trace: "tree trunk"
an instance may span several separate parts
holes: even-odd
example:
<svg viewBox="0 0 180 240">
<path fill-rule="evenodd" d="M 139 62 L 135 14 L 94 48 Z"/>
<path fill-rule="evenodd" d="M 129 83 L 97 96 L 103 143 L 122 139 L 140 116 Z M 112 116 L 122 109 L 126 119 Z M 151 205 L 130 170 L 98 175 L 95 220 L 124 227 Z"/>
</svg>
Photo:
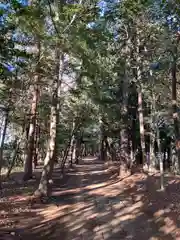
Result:
<svg viewBox="0 0 180 240">
<path fill-rule="evenodd" d="M 144 133 L 145 135 L 144 126 L 144 121 L 143 106 L 143 102 L 142 85 L 142 72 L 141 68 L 142 62 L 141 64 L 140 47 L 141 43 L 140 42 L 140 36 L 139 38 L 140 33 L 138 27 L 136 30 L 136 65 L 137 63 L 136 70 L 136 76 L 138 88 L 138 109 L 139 119 L 140 137 L 140 146 L 142 154 L 142 165 L 146 164 L 145 163 L 146 156 L 145 151 L 145 138 Z"/>
<path fill-rule="evenodd" d="M 146 155 L 145 150 L 145 140 L 144 133 L 145 135 L 144 124 L 143 108 L 143 101 L 142 94 L 141 90 L 139 90 L 138 95 L 138 104 L 139 120 L 140 136 L 140 145 L 142 153 L 142 164 L 145 164 L 145 159 Z"/>
<path fill-rule="evenodd" d="M 123 123 L 122 128 L 120 134 L 120 163 L 119 176 L 123 178 L 130 174 L 130 170 L 131 164 L 129 138 L 129 132 L 128 125 L 129 121 L 128 116 L 128 100 L 127 93 L 128 95 L 127 88 L 127 79 L 125 79 L 125 80 L 121 82 L 122 100 L 123 105 L 121 111 L 122 119 Z"/>
<path fill-rule="evenodd" d="M 35 193 L 36 196 L 36 194 L 39 196 L 48 196 L 49 194 L 49 182 L 51 170 L 53 167 L 53 161 L 52 161 L 54 156 L 55 150 L 56 132 L 56 113 L 57 115 L 56 108 L 55 99 L 55 94 L 53 94 L 53 103 L 51 107 L 51 114 L 50 121 L 51 119 L 50 126 L 50 137 L 48 145 L 48 147 L 45 159 L 44 160 L 44 165 L 43 170 L 41 176 L 40 183 L 38 189 Z"/>
<path fill-rule="evenodd" d="M 158 153 L 159 166 L 160 170 L 160 190 L 163 191 L 164 189 L 164 172 L 163 165 L 162 152 L 160 138 L 159 130 L 157 127 L 157 137 Z"/>
<path fill-rule="evenodd" d="M 37 106 L 39 98 L 39 86 L 38 86 L 40 78 L 39 71 L 40 73 L 40 64 L 39 59 L 40 61 L 41 48 L 39 38 L 37 41 L 38 56 L 36 57 L 38 58 L 35 73 L 34 82 L 32 96 L 33 94 L 31 106 L 30 121 L 28 135 L 27 142 L 27 146 L 24 164 L 24 173 L 23 180 L 26 181 L 32 178 L 33 168 L 32 164 L 33 160 L 34 150 L 35 130 L 36 126 L 36 122 Z"/>
<path fill-rule="evenodd" d="M 150 137 L 150 146 L 149 161 L 149 171 L 150 171 L 155 168 L 155 164 L 156 166 L 155 161 L 154 147 L 155 141 L 154 142 L 155 138 L 154 134 L 151 134 Z"/>
<path fill-rule="evenodd" d="M 78 128 L 78 124 L 76 127 L 77 128 L 72 129 L 71 134 L 69 138 L 69 140 L 65 150 L 64 153 L 61 165 L 61 167 L 62 173 L 64 170 L 64 166 L 65 166 L 68 155 L 70 149 L 71 143 L 73 136 L 75 136 L 75 134 Z M 76 147 L 72 149 L 75 149 L 73 151 L 77 150 L 76 149 Z"/>
<path fill-rule="evenodd" d="M 82 140 L 81 142 L 82 138 L 82 132 L 79 132 L 81 133 L 77 136 L 76 143 L 76 149 L 75 156 L 76 154 L 76 159 L 75 163 L 78 164 L 79 164 L 79 160 L 81 159 L 81 148 Z"/>
<path fill-rule="evenodd" d="M 57 45 L 56 54 L 56 76 L 53 82 L 52 87 L 52 100 L 51 104 L 50 123 L 50 128 L 49 135 L 50 133 L 49 139 L 46 156 L 44 160 L 44 165 L 38 189 L 35 193 L 35 195 L 42 197 L 43 196 L 48 196 L 49 194 L 49 185 L 52 174 L 54 164 L 54 160 L 56 157 L 55 155 L 57 151 L 56 149 L 57 135 L 57 130 L 59 115 L 59 101 L 58 97 L 60 93 L 60 91 L 62 80 L 63 64 L 64 58 L 63 54 L 61 54 L 59 49 Z M 62 63 L 62 67 L 61 69 L 61 65 Z"/>
<path fill-rule="evenodd" d="M 20 146 L 21 139 L 17 140 L 19 139 L 16 138 L 13 145 L 14 151 L 13 152 L 12 161 L 10 165 L 6 174 L 6 175 L 5 179 L 8 179 L 10 175 L 14 165 L 15 165 L 15 164 L 17 157 L 18 153 L 17 155 L 19 148 L 19 144 Z"/>
<path fill-rule="evenodd" d="M 121 81 L 120 86 L 121 95 L 122 99 L 121 98 L 122 104 L 121 110 L 122 122 L 122 127 L 120 133 L 120 161 L 119 176 L 123 178 L 130 174 L 130 163 L 131 161 L 129 141 L 129 127 L 128 108 L 128 77 L 126 69 L 125 71 L 125 75 L 124 77 L 125 79 Z M 128 62 L 124 65 L 127 66 Z"/>
<path fill-rule="evenodd" d="M 24 165 L 24 173 L 23 180 L 26 181 L 32 178 L 33 167 L 32 166 L 34 150 L 34 142 L 35 134 L 36 120 L 37 104 L 39 97 L 39 90 L 37 84 L 35 87 L 34 85 L 33 95 L 33 99 L 31 107 L 30 125 L 29 128 L 27 143 L 27 147 Z M 37 78 L 39 77 L 37 76 L 36 76 Z"/>
<path fill-rule="evenodd" d="M 171 70 L 172 78 L 172 109 L 174 125 L 175 140 L 176 146 L 177 159 L 178 167 L 178 173 L 180 170 L 180 139 L 179 122 L 177 108 L 177 92 L 176 87 L 177 83 L 177 79 L 176 75 L 177 71 L 177 46 L 174 46 L 173 59 Z"/>
<path fill-rule="evenodd" d="M 103 118 L 101 118 L 99 119 L 100 129 L 100 143 L 99 148 L 100 160 L 105 161 L 107 160 L 107 152 L 105 140 L 106 136 L 105 135 L 105 128 L 103 120 Z"/>
<path fill-rule="evenodd" d="M 34 155 L 33 153 L 34 157 L 33 161 L 34 165 L 34 168 L 36 168 L 38 164 L 39 151 L 39 147 L 40 133 L 40 127 L 37 122 L 37 118 L 36 121 L 35 133 L 34 148 Z"/>
<path fill-rule="evenodd" d="M 71 167 L 72 165 L 75 161 L 76 157 L 76 142 L 74 138 L 71 152 Z"/>
<path fill-rule="evenodd" d="M 75 127 L 75 122 L 73 121 L 72 131 L 72 135 L 70 143 L 70 165 L 72 166 L 75 159 L 75 149 L 76 151 L 75 137 L 73 133 L 74 133 Z"/>
<path fill-rule="evenodd" d="M 9 109 L 5 109 L 4 124 L 2 135 L 0 147 L 0 189 L 2 189 L 2 183 L 1 176 L 1 172 L 3 164 L 3 155 L 4 145 L 6 133 L 7 128 L 9 119 Z"/>
</svg>

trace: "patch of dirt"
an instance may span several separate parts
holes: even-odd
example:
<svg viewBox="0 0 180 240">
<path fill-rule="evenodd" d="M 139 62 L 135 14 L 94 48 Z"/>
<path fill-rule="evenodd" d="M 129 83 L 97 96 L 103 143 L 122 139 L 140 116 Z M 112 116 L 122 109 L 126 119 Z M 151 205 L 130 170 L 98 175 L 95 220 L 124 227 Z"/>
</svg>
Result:
<svg viewBox="0 0 180 240">
<path fill-rule="evenodd" d="M 86 158 L 78 165 L 73 166 L 63 179 L 60 179 L 60 173 L 58 169 L 55 169 L 53 177 L 53 193 L 47 204 L 35 203 L 32 207 L 29 203 L 29 194 L 37 184 L 35 180 L 25 186 L 21 184 L 17 185 L 9 184 L 6 185 L 6 190 L 0 200 L 0 232 L 0 236 L 3 229 L 7 231 L 14 232 L 23 239 L 31 237 L 35 240 L 46 239 L 50 239 L 54 240 L 58 239 L 67 240 L 81 239 L 88 240 L 99 240 L 103 239 L 110 240 L 131 240 L 135 240 L 139 239 L 146 240 L 165 240 L 180 239 L 180 178 L 174 176 L 166 175 L 165 180 L 165 192 L 159 191 L 160 187 L 160 177 L 157 173 L 153 175 L 149 175 L 142 172 L 137 172 L 123 180 L 119 179 L 116 173 L 115 165 L 109 165 L 92 158 Z M 16 189 L 12 194 L 12 189 Z"/>
</svg>

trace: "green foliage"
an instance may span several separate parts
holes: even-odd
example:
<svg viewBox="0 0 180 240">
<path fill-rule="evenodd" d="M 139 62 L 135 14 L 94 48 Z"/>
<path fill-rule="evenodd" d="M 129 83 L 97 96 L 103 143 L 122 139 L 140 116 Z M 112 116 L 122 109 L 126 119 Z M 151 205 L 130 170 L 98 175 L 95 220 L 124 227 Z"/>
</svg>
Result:
<svg viewBox="0 0 180 240">
<path fill-rule="evenodd" d="M 58 143 L 61 147 L 68 143 L 74 121 L 84 133 L 86 140 L 90 137 L 94 143 L 100 134 L 100 127 L 99 119 L 103 118 L 106 134 L 113 139 L 119 138 L 121 129 L 125 128 L 130 129 L 133 120 L 135 119 L 135 126 L 136 138 L 139 139 L 139 124 L 137 96 L 137 91 L 140 87 L 143 92 L 144 116 L 145 126 L 152 124 L 151 131 L 155 131 L 154 124 L 159 117 L 158 113 L 168 112 L 169 116 L 169 100 L 171 99 L 169 78 L 168 74 L 171 57 L 170 53 L 173 43 L 169 36 L 169 31 L 163 22 L 167 15 L 166 11 L 160 8 L 155 1 L 134 0 L 114 1 L 106 1 L 107 5 L 103 15 L 100 15 L 100 10 L 98 6 L 98 1 L 85 1 L 81 4 L 69 4 L 57 6 L 54 1 L 34 1 L 30 6 L 25 6 L 14 0 L 12 4 L 13 12 L 9 14 L 4 25 L 0 29 L 0 74 L 5 80 L 1 88 L 2 101 L 7 102 L 8 96 L 7 92 L 11 87 L 13 91 L 13 108 L 17 110 L 13 115 L 11 121 L 22 127 L 22 118 L 30 111 L 31 95 L 31 89 L 34 84 L 33 78 L 39 73 L 40 97 L 38 111 L 39 124 L 42 130 L 41 139 L 41 148 L 44 148 L 48 136 L 51 95 L 50 91 L 53 80 L 57 77 L 56 72 L 57 60 L 55 56 L 57 45 L 65 57 L 65 63 L 60 63 L 62 74 L 62 87 L 59 99 L 60 107 L 60 116 L 58 126 Z M 3 66 L 3 62 L 9 62 L 18 66 L 15 74 L 10 74 Z M 172 133 L 172 118 L 163 116 L 163 120 L 167 121 L 166 130 Z M 151 109 L 154 94 L 156 98 L 156 110 Z M 159 63 L 159 69 L 151 69 L 152 63 Z M 137 68 L 141 69 L 141 78 L 137 79 Z M 37 42 L 40 42 L 40 57 L 37 53 Z M 178 2 L 176 4 L 174 12 L 178 15 Z M 21 57 L 25 61 L 21 63 L 15 60 Z M 135 90 L 130 87 L 133 82 L 137 86 Z M 157 21 L 157 11 L 161 15 Z M 13 34 L 16 34 L 16 39 L 12 38 Z M 140 42 L 138 47 L 137 34 Z M 179 92 L 179 85 L 176 90 Z M 4 9 L 0 14 L 4 14 Z"/>
</svg>

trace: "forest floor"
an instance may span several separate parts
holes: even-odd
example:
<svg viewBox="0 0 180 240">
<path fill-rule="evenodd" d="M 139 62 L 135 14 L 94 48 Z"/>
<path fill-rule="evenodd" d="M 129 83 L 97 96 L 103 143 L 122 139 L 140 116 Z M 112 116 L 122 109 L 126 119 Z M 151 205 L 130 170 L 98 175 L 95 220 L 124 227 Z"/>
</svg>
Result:
<svg viewBox="0 0 180 240">
<path fill-rule="evenodd" d="M 102 240 L 100 239 L 113 240 L 131 240 L 157 240 L 161 239 L 165 240 L 180 239 L 180 178 L 173 176 L 165 176 L 165 182 L 166 190 L 163 192 L 159 191 L 159 178 L 158 174 L 150 175 L 140 172 L 134 174 L 121 181 L 115 173 L 113 167 L 109 167 L 93 158 L 86 158 L 76 165 L 66 173 L 64 178 L 60 179 L 60 173 L 58 168 L 55 169 L 53 178 L 54 180 L 51 200 L 46 204 L 36 203 L 33 205 L 28 204 L 29 199 L 28 194 L 37 186 L 37 181 L 33 180 L 26 184 L 10 181 L 4 184 L 4 192 L 0 199 L 0 238 L 6 240 L 1 234 L 10 231 L 12 235 L 18 235 L 22 238 L 13 238 L 16 239 L 29 239 L 38 240 L 42 239 L 55 240 Z"/>
</svg>

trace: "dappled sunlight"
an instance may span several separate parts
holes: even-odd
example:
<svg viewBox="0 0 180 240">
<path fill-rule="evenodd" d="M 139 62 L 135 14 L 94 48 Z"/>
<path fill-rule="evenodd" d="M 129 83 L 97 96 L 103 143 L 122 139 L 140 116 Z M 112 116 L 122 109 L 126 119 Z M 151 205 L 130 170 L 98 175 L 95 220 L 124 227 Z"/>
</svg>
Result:
<svg viewBox="0 0 180 240">
<path fill-rule="evenodd" d="M 158 239 L 179 239 L 180 226 L 179 211 L 178 212 L 180 197 L 177 191 L 180 185 L 180 181 L 176 180 L 171 177 L 166 179 L 167 187 L 166 192 L 156 192 L 159 188 L 159 176 L 151 176 L 141 173 L 135 174 L 121 181 L 119 178 L 111 180 L 106 179 L 106 170 L 104 170 L 104 164 L 99 165 L 103 169 L 94 170 L 92 160 L 91 165 L 83 163 L 80 167 L 76 166 L 76 171 L 67 173 L 66 179 L 61 182 L 57 182 L 53 185 L 52 196 L 48 204 L 35 204 L 32 208 L 28 208 L 26 212 L 22 210 L 16 211 L 3 210 L 1 205 L 1 212 L 20 229 L 24 229 L 22 234 L 32 234 L 34 239 L 58 239 L 62 235 L 64 240 L 78 239 L 95 240 L 132 239 L 145 239 L 149 240 Z M 13 200 L 17 209 L 20 204 L 22 209 L 27 206 L 27 199 L 23 196 L 15 196 L 8 198 Z"/>
</svg>

